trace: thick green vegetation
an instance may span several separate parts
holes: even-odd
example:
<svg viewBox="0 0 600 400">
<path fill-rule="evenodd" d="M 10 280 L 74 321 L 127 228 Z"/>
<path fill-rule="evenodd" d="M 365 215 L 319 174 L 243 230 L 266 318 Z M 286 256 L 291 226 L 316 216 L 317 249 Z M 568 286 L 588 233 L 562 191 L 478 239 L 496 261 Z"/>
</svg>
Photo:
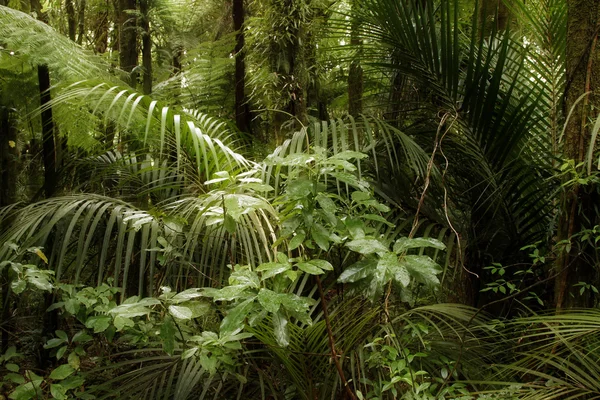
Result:
<svg viewBox="0 0 600 400">
<path fill-rule="evenodd" d="M 295 0 L 233 1 L 119 0 L 113 4 L 91 0 L 25 3 L 0 0 L 0 268 L 1 298 L 0 399 L 132 398 L 137 399 L 600 399 L 598 272 L 600 225 L 596 205 L 600 186 L 597 138 L 599 4 L 591 0 L 423 0 Z"/>
</svg>

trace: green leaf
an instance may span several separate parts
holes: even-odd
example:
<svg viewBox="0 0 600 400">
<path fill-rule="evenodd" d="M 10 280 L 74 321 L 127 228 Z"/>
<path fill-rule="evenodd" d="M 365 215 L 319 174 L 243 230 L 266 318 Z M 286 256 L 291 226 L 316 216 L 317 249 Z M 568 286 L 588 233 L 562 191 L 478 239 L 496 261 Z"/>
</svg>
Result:
<svg viewBox="0 0 600 400">
<path fill-rule="evenodd" d="M 174 350 L 175 346 L 175 342 L 176 328 L 172 318 L 170 316 L 166 316 L 160 328 L 160 337 L 162 341 L 163 350 L 169 355 L 173 355 Z"/>
<path fill-rule="evenodd" d="M 65 341 L 65 342 L 69 340 L 69 337 L 65 331 L 58 330 L 57 332 L 56 330 L 56 336 L 57 336 Z"/>
<path fill-rule="evenodd" d="M 288 250 L 293 250 L 300 246 L 304 241 L 305 237 L 305 233 L 297 233 L 289 242 L 288 246 Z"/>
<path fill-rule="evenodd" d="M 316 266 L 310 263 L 306 262 L 301 262 L 296 264 L 297 267 L 301 270 L 311 275 L 319 275 L 324 273 L 324 271 Z"/>
<path fill-rule="evenodd" d="M 441 271 L 438 265 L 428 256 L 410 255 L 404 255 L 400 261 L 402 266 L 404 266 L 409 272 L 411 276 L 421 283 L 428 285 L 438 285 L 439 283 L 437 276 Z"/>
<path fill-rule="evenodd" d="M 85 325 L 86 327 L 94 330 L 94 333 L 99 333 L 104 332 L 108 328 L 112 321 L 112 318 L 109 316 L 92 316 L 86 321 Z M 74 340 L 75 342 L 75 337 Z"/>
<path fill-rule="evenodd" d="M 75 370 L 71 365 L 66 364 L 62 365 L 61 365 L 53 370 L 50 375 L 50 379 L 57 380 L 61 380 L 66 378 L 75 372 Z"/>
<path fill-rule="evenodd" d="M 19 366 L 16 364 L 12 363 L 8 363 L 3 366 L 8 370 L 12 372 L 18 372 L 19 370 Z"/>
<path fill-rule="evenodd" d="M 11 290 L 16 294 L 20 294 L 25 291 L 26 287 L 26 281 L 21 279 L 18 279 L 12 282 L 11 283 Z"/>
<path fill-rule="evenodd" d="M 122 315 L 117 315 L 114 319 L 114 325 L 117 331 L 120 331 L 127 327 L 133 327 L 135 324 L 133 320 L 129 318 L 121 316 Z"/>
<path fill-rule="evenodd" d="M 227 214 L 226 213 L 224 220 L 224 227 L 229 234 L 233 235 L 236 231 L 237 225 L 236 221 L 231 215 Z"/>
<path fill-rule="evenodd" d="M 48 341 L 44 346 L 45 349 L 48 349 L 57 347 L 65 343 L 66 341 L 63 339 L 58 338 L 54 338 L 49 340 Z"/>
<path fill-rule="evenodd" d="M 15 373 L 9 373 L 5 375 L 4 379 L 7 380 L 8 380 L 18 385 L 22 384 L 26 382 L 24 377 L 22 375 Z"/>
<path fill-rule="evenodd" d="M 275 313 L 279 310 L 281 302 L 280 297 L 281 295 L 268 289 L 262 288 L 259 292 L 257 298 L 259 302 L 264 309 L 271 313 Z"/>
<path fill-rule="evenodd" d="M 409 249 L 418 248 L 430 247 L 435 248 L 443 251 L 446 247 L 442 242 L 436 239 L 432 238 L 414 238 L 410 239 L 405 237 L 401 237 L 403 238 L 398 239 L 394 245 L 393 251 L 397 254 L 405 251 Z"/>
<path fill-rule="evenodd" d="M 63 346 L 57 351 L 56 356 L 57 360 L 60 360 L 67 350 L 68 348 L 68 346 Z"/>
<path fill-rule="evenodd" d="M 78 370 L 80 366 L 80 359 L 78 355 L 74 352 L 73 352 L 69 354 L 68 359 L 68 364 L 73 368 L 76 370 Z"/>
<path fill-rule="evenodd" d="M 65 388 L 60 384 L 51 384 L 50 387 L 50 391 L 53 398 L 56 399 L 63 400 L 68 398 L 66 395 L 67 389 Z"/>
<path fill-rule="evenodd" d="M 188 320 L 192 318 L 193 313 L 192 312 L 189 308 L 182 306 L 178 306 L 172 305 L 170 306 L 169 307 L 169 311 L 172 316 L 178 319 L 184 320 Z"/>
<path fill-rule="evenodd" d="M 184 351 L 181 356 L 182 360 L 184 360 L 191 357 L 197 352 L 199 348 L 197 347 L 193 347 Z"/>
<path fill-rule="evenodd" d="M 91 336 L 86 332 L 82 330 L 78 332 L 73 336 L 72 341 L 74 343 L 85 343 L 91 340 L 92 340 L 92 336 Z"/>
<path fill-rule="evenodd" d="M 312 238 L 323 251 L 327 251 L 329 248 L 329 234 L 327 230 L 323 226 L 319 224 L 315 224 L 313 229 L 311 230 L 311 234 Z"/>
<path fill-rule="evenodd" d="M 251 312 L 255 305 L 254 303 L 255 297 L 253 297 L 246 300 L 239 304 L 229 311 L 225 318 L 222 321 L 220 327 L 220 335 L 226 335 L 231 333 L 243 326 L 246 318 L 250 312 Z"/>
<path fill-rule="evenodd" d="M 368 258 L 359 261 L 356 263 L 345 269 L 339 277 L 337 282 L 344 283 L 353 283 L 365 278 L 370 275 L 373 274 L 377 266 L 377 261 L 373 259 Z"/>
<path fill-rule="evenodd" d="M 346 243 L 346 246 L 351 250 L 365 255 L 369 254 L 378 253 L 385 253 L 389 250 L 379 241 L 375 239 L 357 239 Z"/>
<path fill-rule="evenodd" d="M 29 400 L 33 399 L 37 397 L 42 398 L 38 396 L 40 393 L 39 386 L 39 382 L 37 385 L 33 382 L 28 382 L 18 386 L 9 396 L 10 399 L 17 400 Z"/>
<path fill-rule="evenodd" d="M 291 269 L 291 264 L 287 263 L 276 263 L 272 262 L 270 263 L 266 263 L 262 264 L 257 267 L 257 271 L 262 271 L 261 280 L 265 280 L 272 277 L 280 274 L 290 269 Z"/>
<path fill-rule="evenodd" d="M 283 347 L 287 347 L 289 344 L 289 331 L 287 327 L 288 321 L 285 315 L 280 311 L 279 311 L 273 315 L 272 322 L 273 325 L 275 338 L 278 344 Z"/>
<path fill-rule="evenodd" d="M 331 271 L 333 270 L 333 266 L 328 261 L 320 259 L 312 259 L 308 261 L 309 263 L 314 265 L 318 267 L 323 270 Z"/>
</svg>

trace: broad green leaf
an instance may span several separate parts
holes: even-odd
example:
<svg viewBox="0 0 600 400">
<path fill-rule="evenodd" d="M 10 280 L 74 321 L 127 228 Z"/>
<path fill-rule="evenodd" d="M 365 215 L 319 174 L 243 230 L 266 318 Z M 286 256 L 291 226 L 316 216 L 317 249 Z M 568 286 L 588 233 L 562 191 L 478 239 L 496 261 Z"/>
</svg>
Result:
<svg viewBox="0 0 600 400">
<path fill-rule="evenodd" d="M 35 397 L 41 398 L 40 393 L 41 392 L 39 388 L 41 381 L 39 383 L 33 382 L 29 382 L 19 385 L 9 396 L 10 399 L 17 400 L 29 400 L 37 398 Z"/>
<path fill-rule="evenodd" d="M 74 352 L 73 352 L 69 354 L 68 359 L 68 364 L 73 368 L 76 370 L 78 370 L 80 366 L 80 359 L 78 355 Z"/>
<path fill-rule="evenodd" d="M 297 233 L 289 242 L 288 246 L 288 250 L 293 250 L 297 248 L 303 243 L 305 238 L 305 234 L 303 233 Z"/>
<path fill-rule="evenodd" d="M 255 301 L 255 296 L 244 301 L 233 308 L 227 313 L 226 317 L 222 320 L 220 328 L 220 334 L 225 335 L 233 332 L 243 326 L 245 319 L 255 306 L 254 299 Z"/>
<path fill-rule="evenodd" d="M 189 308 L 182 306 L 171 305 L 170 307 L 169 305 L 169 311 L 172 316 L 178 319 L 184 320 L 188 320 L 192 318 L 193 313 L 192 312 Z"/>
<path fill-rule="evenodd" d="M 283 264 L 284 263 L 265 263 L 258 266 L 257 269 L 258 271 L 262 271 L 261 280 L 265 280 L 272 277 L 280 274 L 290 269 L 291 269 L 291 264 L 287 263 Z"/>
<path fill-rule="evenodd" d="M 92 316 L 86 321 L 85 325 L 86 327 L 94 330 L 94 333 L 100 333 L 105 331 L 109 326 L 112 321 L 111 316 Z"/>
<path fill-rule="evenodd" d="M 63 400 L 68 398 L 66 395 L 67 389 L 65 388 L 60 384 L 51 384 L 50 387 L 50 391 L 53 398 L 56 399 Z"/>
<path fill-rule="evenodd" d="M 214 298 L 215 301 L 230 301 L 235 299 L 239 297 L 243 291 L 244 291 L 249 287 L 246 285 L 230 285 L 225 287 L 221 289 L 208 288 L 204 288 L 203 293 L 202 291 L 203 296 L 210 297 Z"/>
<path fill-rule="evenodd" d="M 197 347 L 193 347 L 186 350 L 182 353 L 181 358 L 184 360 L 191 357 L 197 352 L 199 348 Z"/>
<path fill-rule="evenodd" d="M 401 258 L 401 265 L 405 267 L 409 272 L 411 276 L 421 283 L 428 285 L 438 285 L 439 283 L 437 276 L 441 271 L 438 265 L 428 256 L 410 255 L 406 255 Z"/>
<path fill-rule="evenodd" d="M 288 322 L 286 317 L 283 312 L 279 311 L 273 315 L 272 322 L 273 325 L 275 338 L 278 344 L 283 347 L 287 347 L 289 344 L 289 331 L 287 326 Z"/>
<path fill-rule="evenodd" d="M 327 251 L 329 248 L 329 233 L 324 227 L 319 224 L 315 224 L 311 233 L 312 238 L 323 251 Z"/>
<path fill-rule="evenodd" d="M 24 292 L 26 288 L 26 281 L 21 279 L 14 280 L 16 281 L 11 282 L 11 290 L 16 294 L 20 294 Z"/>
<path fill-rule="evenodd" d="M 56 356 L 57 360 L 61 360 L 59 359 L 63 357 L 68 348 L 66 345 L 62 347 L 57 351 Z"/>
<path fill-rule="evenodd" d="M 22 384 L 26 382 L 24 377 L 20 374 L 14 373 L 9 373 L 4 376 L 5 381 L 6 380 L 8 380 L 18 385 Z"/>
<path fill-rule="evenodd" d="M 259 292 L 257 298 L 262 307 L 266 310 L 271 313 L 275 313 L 279 310 L 281 302 L 281 295 L 268 289 L 262 288 Z"/>
<path fill-rule="evenodd" d="M 58 338 L 54 338 L 49 340 L 48 341 L 44 346 L 45 349 L 48 349 L 57 347 L 65 343 L 66 341 L 63 339 Z"/>
<path fill-rule="evenodd" d="M 379 241 L 375 239 L 356 239 L 345 244 L 350 250 L 366 255 L 376 253 L 385 253 L 389 250 Z"/>
<path fill-rule="evenodd" d="M 63 364 L 65 365 L 61 365 L 53 370 L 50 375 L 50 379 L 57 380 L 61 380 L 66 378 L 75 372 L 75 370 L 72 366 L 68 364 Z"/>
<path fill-rule="evenodd" d="M 3 366 L 8 370 L 12 372 L 18 372 L 19 370 L 19 366 L 16 364 L 12 363 L 8 363 Z"/>
<path fill-rule="evenodd" d="M 338 281 L 342 283 L 353 283 L 365 278 L 370 275 L 374 273 L 375 269 L 377 266 L 377 261 L 373 259 L 368 258 L 359 261 L 356 263 L 345 269 L 339 277 Z"/>
<path fill-rule="evenodd" d="M 74 343 L 84 343 L 88 341 L 92 340 L 92 336 L 91 336 L 84 331 L 83 330 L 78 332 L 73 336 L 72 341 Z M 110 320 L 110 317 L 106 317 L 109 318 Z"/>
<path fill-rule="evenodd" d="M 169 316 L 167 316 L 161 325 L 160 330 L 160 335 L 162 342 L 163 349 L 168 355 L 172 355 L 174 351 L 175 346 L 175 342 L 176 328 L 173 319 Z"/>
<path fill-rule="evenodd" d="M 248 267 L 244 267 L 236 266 L 234 271 L 231 274 L 228 281 L 230 285 L 244 285 L 251 288 L 260 288 L 260 281 L 258 275 Z"/>
<path fill-rule="evenodd" d="M 446 247 L 442 242 L 436 239 L 432 238 L 414 238 L 410 239 L 405 237 L 402 237 L 395 242 L 393 250 L 396 254 L 403 252 L 409 249 L 418 248 L 430 247 L 435 248 L 443 251 Z"/>
<path fill-rule="evenodd" d="M 311 275 L 319 275 L 324 273 L 324 271 L 318 267 L 310 263 L 306 262 L 301 262 L 296 264 L 297 267 L 301 270 Z"/>
<path fill-rule="evenodd" d="M 122 330 L 126 327 L 133 327 L 135 324 L 133 320 L 129 318 L 121 316 L 122 315 L 117 315 L 114 319 L 114 325 L 117 331 L 121 331 Z"/>
<path fill-rule="evenodd" d="M 314 265 L 324 270 L 331 271 L 333 270 L 333 266 L 328 261 L 320 259 L 312 259 L 308 261 L 309 263 Z"/>
</svg>

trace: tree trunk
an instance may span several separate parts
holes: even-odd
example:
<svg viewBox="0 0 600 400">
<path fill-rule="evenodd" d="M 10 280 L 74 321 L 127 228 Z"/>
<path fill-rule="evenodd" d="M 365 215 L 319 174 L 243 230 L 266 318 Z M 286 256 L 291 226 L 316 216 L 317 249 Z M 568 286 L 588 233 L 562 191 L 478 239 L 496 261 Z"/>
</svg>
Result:
<svg viewBox="0 0 600 400">
<path fill-rule="evenodd" d="M 78 29 L 77 42 L 80 46 L 83 42 L 83 38 L 85 33 L 85 16 L 86 0 L 80 0 L 79 4 L 78 17 Z"/>
<path fill-rule="evenodd" d="M 136 87 L 137 79 L 134 69 L 138 64 L 136 18 L 134 14 L 136 10 L 136 0 L 118 0 L 118 13 L 119 39 L 119 63 L 121 69 L 130 73 L 128 84 L 134 88 Z"/>
<path fill-rule="evenodd" d="M 245 39 L 244 30 L 244 0 L 233 0 L 232 14 L 234 31 L 236 31 L 236 43 L 234 51 L 235 55 L 235 107 L 236 125 L 241 132 L 250 132 L 250 115 L 245 94 L 245 55 L 244 45 Z"/>
<path fill-rule="evenodd" d="M 142 33 L 142 55 L 143 77 L 143 93 L 147 95 L 152 94 L 152 44 L 150 28 L 149 13 L 149 0 L 140 0 L 140 9 L 142 21 L 141 23 Z"/>
<path fill-rule="evenodd" d="M 76 40 L 76 23 L 75 8 L 72 0 L 65 0 L 65 7 L 67 16 L 68 28 L 68 35 L 71 40 L 74 41 Z"/>
<path fill-rule="evenodd" d="M 362 43 L 359 37 L 359 23 L 355 18 L 351 25 L 351 36 L 350 43 L 355 53 L 352 58 L 349 68 L 348 81 L 348 112 L 351 116 L 356 117 L 363 113 L 363 109 L 362 97 L 363 95 L 363 71 L 360 64 L 361 50 Z M 351 3 L 352 10 L 355 11 L 357 6 L 357 1 L 353 0 Z"/>
<path fill-rule="evenodd" d="M 106 52 L 108 48 L 109 28 L 109 11 L 102 11 L 95 19 L 97 21 L 94 29 L 94 49 L 96 53 L 102 54 Z"/>
<path fill-rule="evenodd" d="M 43 144 L 44 180 L 44 191 L 47 198 L 52 196 L 56 187 L 56 152 L 53 117 L 52 114 L 52 108 L 47 105 L 51 102 L 50 83 L 50 77 L 47 65 L 40 65 L 38 68 L 38 77 L 40 97 L 40 105 L 42 109 L 41 117 Z"/>
<path fill-rule="evenodd" d="M 509 17 L 509 10 L 505 3 L 505 0 L 482 0 L 479 2 L 478 19 L 478 23 L 480 31 L 485 37 L 490 36 L 493 31 L 501 32 L 507 29 Z"/>
<path fill-rule="evenodd" d="M 569 38 L 566 49 L 566 70 L 567 82 L 565 88 L 564 115 L 573 110 L 565 130 L 563 156 L 577 163 L 583 162 L 590 143 L 591 128 L 587 123 L 588 118 L 600 103 L 597 92 L 600 88 L 600 75 L 597 71 L 599 58 L 597 47 L 597 37 L 600 26 L 600 19 L 598 18 L 599 4 L 596 0 L 567 0 L 567 37 Z M 561 241 L 568 241 L 583 228 L 592 228 L 597 221 L 592 194 L 585 192 L 587 188 L 577 185 L 565 188 L 561 196 L 561 206 L 559 218 L 557 239 L 559 244 L 557 248 L 559 255 L 556 261 L 556 270 L 559 274 L 555 281 L 554 301 L 557 309 L 591 305 L 593 297 L 589 290 L 581 296 L 573 290 L 573 285 L 579 282 L 592 283 L 595 277 L 594 265 L 586 261 L 585 249 L 578 251 L 576 242 L 568 252 L 560 245 Z M 576 105 L 576 101 L 583 93 L 592 92 Z"/>
<path fill-rule="evenodd" d="M 38 65 L 37 69 L 40 96 L 41 118 L 43 147 L 42 148 L 44 168 L 44 191 L 46 198 L 51 197 L 55 190 L 56 186 L 56 173 L 57 159 L 56 142 L 59 142 L 55 137 L 55 132 L 52 113 L 52 109 L 49 105 L 51 98 L 50 87 L 51 87 L 49 70 L 47 65 Z M 36 12 L 39 20 L 48 24 L 48 18 L 46 13 L 42 13 L 42 7 L 39 0 L 31 0 L 30 4 L 32 10 Z"/>
<path fill-rule="evenodd" d="M 16 145 L 17 137 L 17 129 L 11 114 L 11 110 L 7 107 L 0 106 L 0 207 L 6 206 L 15 203 L 18 153 Z"/>
</svg>

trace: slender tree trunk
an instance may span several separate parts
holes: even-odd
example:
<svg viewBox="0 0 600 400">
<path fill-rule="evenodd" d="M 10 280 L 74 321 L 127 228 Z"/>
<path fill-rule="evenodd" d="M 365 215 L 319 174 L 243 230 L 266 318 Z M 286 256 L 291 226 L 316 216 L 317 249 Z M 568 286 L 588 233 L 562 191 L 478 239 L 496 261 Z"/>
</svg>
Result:
<svg viewBox="0 0 600 400">
<path fill-rule="evenodd" d="M 8 107 L 0 106 L 0 207 L 10 205 L 16 201 L 16 194 L 17 168 L 18 154 L 16 145 L 17 137 L 17 131 L 11 111 Z M 2 295 L 0 298 L 1 320 L 0 325 L 2 345 L 0 347 L 0 352 L 3 353 L 7 350 L 9 338 L 7 324 L 10 318 L 10 289 L 8 277 L 8 268 L 5 267 L 0 278 L 0 283 Z M 4 221 L 4 226 L 0 226 L 0 231 L 4 227 L 8 226 L 7 221 Z"/>
<path fill-rule="evenodd" d="M 56 175 L 57 157 L 56 142 L 54 125 L 52 113 L 52 109 L 49 105 L 51 98 L 50 88 L 51 86 L 49 69 L 47 65 L 38 65 L 37 69 L 40 97 L 41 117 L 43 148 L 44 178 L 44 190 L 46 197 L 51 197 L 55 190 L 56 186 Z M 31 0 L 31 9 L 36 12 L 39 20 L 48 24 L 47 14 L 41 12 L 42 8 L 39 0 Z"/>
<path fill-rule="evenodd" d="M 7 107 L 0 106 L 0 207 L 6 206 L 15 202 L 18 153 L 16 145 L 17 137 L 17 130 L 10 109 Z"/>
<path fill-rule="evenodd" d="M 86 0 L 80 0 L 79 4 L 78 15 L 78 27 L 77 42 L 80 46 L 83 42 L 83 38 L 85 34 L 85 18 Z"/>
<path fill-rule="evenodd" d="M 47 65 L 41 65 L 37 67 L 40 97 L 40 105 L 42 109 L 41 116 L 43 144 L 44 180 L 44 190 L 46 197 L 51 197 L 55 190 L 56 186 L 56 152 L 53 117 L 52 114 L 52 108 L 48 105 L 51 101 L 50 84 L 50 77 Z"/>
<path fill-rule="evenodd" d="M 498 32 L 506 30 L 509 18 L 509 10 L 505 3 L 505 0 L 479 0 L 479 9 L 475 11 L 478 12 L 478 23 L 480 31 L 485 37 L 489 36 L 494 29 Z"/>
<path fill-rule="evenodd" d="M 245 94 L 245 54 L 244 45 L 245 41 L 244 28 L 244 0 L 233 0 L 232 14 L 234 30 L 236 31 L 235 62 L 235 107 L 236 125 L 241 132 L 248 132 L 250 129 L 250 116 L 247 101 Z"/>
<path fill-rule="evenodd" d="M 152 45 L 149 16 L 149 0 L 140 0 L 140 9 L 142 21 L 141 23 L 142 33 L 142 55 L 143 77 L 143 93 L 147 95 L 151 94 L 152 90 Z"/>
<path fill-rule="evenodd" d="M 96 19 L 96 25 L 94 28 L 94 49 L 96 53 L 102 54 L 106 52 L 108 48 L 109 28 L 109 11 L 102 11 Z"/>
<path fill-rule="evenodd" d="M 68 35 L 71 40 L 74 41 L 76 40 L 76 23 L 75 8 L 72 0 L 65 0 L 65 7 L 67 15 L 68 29 Z"/>
<path fill-rule="evenodd" d="M 362 98 L 363 94 L 363 71 L 360 63 L 361 51 L 361 41 L 359 38 L 359 25 L 358 21 L 354 20 L 351 26 L 351 36 L 350 43 L 354 48 L 355 53 L 352 59 L 349 67 L 348 84 L 348 112 L 351 116 L 356 117 L 363 113 L 363 108 Z M 352 10 L 355 10 L 357 6 L 357 1 L 353 0 L 351 4 Z"/>
<path fill-rule="evenodd" d="M 566 51 L 566 71 L 567 81 L 565 89 L 565 115 L 573 110 L 565 130 L 564 143 L 564 157 L 575 161 L 575 165 L 584 161 L 590 142 L 591 129 L 587 122 L 591 112 L 598 109 L 600 99 L 597 93 L 600 88 L 600 74 L 598 73 L 600 54 L 598 50 L 597 37 L 600 30 L 599 2 L 595 0 L 567 0 L 567 33 L 568 41 Z M 595 275 L 594 265 L 587 261 L 585 251 L 579 251 L 575 242 L 568 253 L 563 247 L 556 247 L 559 252 L 556 262 L 556 270 L 559 274 L 555 281 L 554 301 L 557 309 L 591 305 L 593 299 L 591 291 L 584 292 L 581 296 L 573 289 L 573 285 L 579 282 L 594 283 Z M 568 241 L 583 228 L 591 228 L 598 222 L 594 207 L 595 200 L 585 187 L 575 185 L 564 189 L 562 194 L 557 237 L 558 242 Z M 583 93 L 591 93 L 576 105 L 577 100 Z"/>
<path fill-rule="evenodd" d="M 120 68 L 125 71 L 130 73 L 129 82 L 130 86 L 135 88 L 137 83 L 136 73 L 132 71 L 138 64 L 136 18 L 134 14 L 136 10 L 136 0 L 118 0 L 118 15 L 119 37 L 119 56 Z"/>
</svg>

